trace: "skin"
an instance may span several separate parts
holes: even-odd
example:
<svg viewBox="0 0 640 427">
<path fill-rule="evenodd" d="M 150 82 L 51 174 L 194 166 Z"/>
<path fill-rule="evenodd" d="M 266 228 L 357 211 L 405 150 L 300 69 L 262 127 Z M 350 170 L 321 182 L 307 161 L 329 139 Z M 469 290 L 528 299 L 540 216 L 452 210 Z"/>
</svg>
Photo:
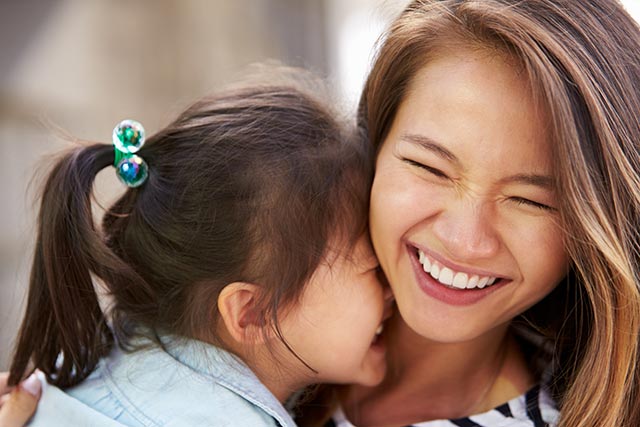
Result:
<svg viewBox="0 0 640 427">
<path fill-rule="evenodd" d="M 39 398 L 41 394 L 41 387 L 39 382 L 34 375 L 21 383 L 18 387 L 11 388 L 7 386 L 8 373 L 0 373 L 0 426 L 7 427 L 17 427 L 25 425 L 35 412 Z"/>
<path fill-rule="evenodd" d="M 272 383 L 277 395 L 287 395 L 293 391 L 313 383 L 357 383 L 372 386 L 380 383 L 384 377 L 386 369 L 385 346 L 376 340 L 376 330 L 390 314 L 391 293 L 389 287 L 383 287 L 379 279 L 379 266 L 369 239 L 366 235 L 358 241 L 353 252 L 348 255 L 342 253 L 334 254 L 315 271 L 300 299 L 299 303 L 286 312 L 280 323 L 281 331 L 287 342 L 300 358 L 318 373 L 313 373 L 289 352 L 285 350 L 279 353 L 278 360 L 282 365 L 286 374 L 274 381 L 264 377 L 265 384 Z M 273 373 L 272 360 L 268 365 Z"/>
<path fill-rule="evenodd" d="M 415 75 L 379 153 L 371 199 L 371 234 L 376 253 L 392 288 L 401 316 L 394 317 L 388 326 L 389 373 L 379 388 L 351 387 L 343 400 L 347 416 L 359 426 L 399 426 L 432 419 L 461 417 L 488 410 L 526 391 L 535 381 L 507 328 L 511 320 L 548 294 L 566 274 L 568 262 L 556 216 L 550 143 L 545 132 L 545 114 L 534 106 L 526 81 L 511 62 L 495 52 L 473 50 L 437 55 Z M 425 272 L 417 257 L 420 248 L 431 262 L 470 277 L 496 277 L 496 284 L 480 289 L 448 289 Z"/>
</svg>

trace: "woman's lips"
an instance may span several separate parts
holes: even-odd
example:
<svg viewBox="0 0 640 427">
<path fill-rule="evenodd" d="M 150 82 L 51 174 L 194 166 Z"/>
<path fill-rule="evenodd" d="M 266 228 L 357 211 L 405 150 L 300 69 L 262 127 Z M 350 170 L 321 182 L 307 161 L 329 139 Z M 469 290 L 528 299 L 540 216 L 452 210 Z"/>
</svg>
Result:
<svg viewBox="0 0 640 427">
<path fill-rule="evenodd" d="M 470 305 L 477 302 L 511 282 L 510 280 L 493 276 L 456 271 L 439 263 L 411 245 L 407 245 L 407 249 L 419 287 L 428 295 L 445 303 L 458 306 Z"/>
</svg>

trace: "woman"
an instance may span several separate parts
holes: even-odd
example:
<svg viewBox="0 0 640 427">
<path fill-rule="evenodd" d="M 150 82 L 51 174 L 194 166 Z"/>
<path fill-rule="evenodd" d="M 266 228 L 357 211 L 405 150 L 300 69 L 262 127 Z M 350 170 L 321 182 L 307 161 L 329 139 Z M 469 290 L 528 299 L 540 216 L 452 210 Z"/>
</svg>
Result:
<svg viewBox="0 0 640 427">
<path fill-rule="evenodd" d="M 418 1 L 409 4 L 384 36 L 361 99 L 359 119 L 377 150 L 376 172 L 372 190 L 370 221 L 372 240 L 381 265 L 393 289 L 400 314 L 385 329 L 389 349 L 387 378 L 377 387 L 353 386 L 341 393 L 342 414 L 334 418 L 338 426 L 481 425 L 640 426 L 638 391 L 638 341 L 640 322 L 640 297 L 638 293 L 640 197 L 640 129 L 636 115 L 640 108 L 640 29 L 616 1 L 538 0 Z"/>
</svg>

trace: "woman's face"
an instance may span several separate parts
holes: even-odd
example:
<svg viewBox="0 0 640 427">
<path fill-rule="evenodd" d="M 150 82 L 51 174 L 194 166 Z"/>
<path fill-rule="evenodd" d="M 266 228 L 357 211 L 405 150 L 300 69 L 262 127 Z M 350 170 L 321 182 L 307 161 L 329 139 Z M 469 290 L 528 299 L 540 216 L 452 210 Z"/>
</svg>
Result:
<svg viewBox="0 0 640 427">
<path fill-rule="evenodd" d="M 376 252 L 393 290 L 402 317 L 411 328 L 424 337 L 438 342 L 459 342 L 472 339 L 503 325 L 547 295 L 565 275 L 568 264 L 557 216 L 550 145 L 545 128 L 544 115 L 534 107 L 527 84 L 517 68 L 497 54 L 470 50 L 457 55 L 443 55 L 432 60 L 414 77 L 378 155 L 371 199 L 371 233 Z"/>
</svg>

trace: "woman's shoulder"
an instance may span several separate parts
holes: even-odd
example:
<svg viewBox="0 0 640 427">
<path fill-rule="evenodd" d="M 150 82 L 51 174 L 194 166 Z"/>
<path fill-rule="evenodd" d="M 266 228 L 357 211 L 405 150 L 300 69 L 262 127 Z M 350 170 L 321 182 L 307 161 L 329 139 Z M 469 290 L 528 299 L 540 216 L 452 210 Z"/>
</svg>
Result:
<svg viewBox="0 0 640 427">
<path fill-rule="evenodd" d="M 433 420 L 413 424 L 407 427 L 544 427 L 556 425 L 559 415 L 556 405 L 545 387 L 538 385 L 530 389 L 525 393 L 489 411 L 468 417 L 448 420 Z M 325 427 L 356 427 L 348 421 L 342 412 L 338 411 Z"/>
</svg>

